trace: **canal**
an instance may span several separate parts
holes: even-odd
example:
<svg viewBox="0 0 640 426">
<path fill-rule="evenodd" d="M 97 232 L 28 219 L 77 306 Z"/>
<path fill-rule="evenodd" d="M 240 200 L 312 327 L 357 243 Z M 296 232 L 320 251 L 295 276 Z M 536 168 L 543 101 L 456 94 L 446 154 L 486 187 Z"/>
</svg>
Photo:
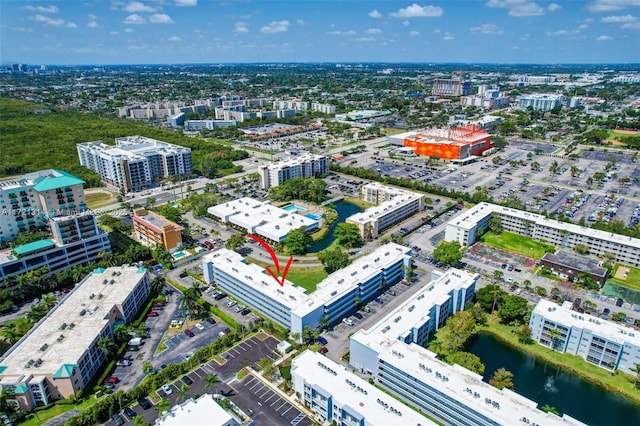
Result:
<svg viewBox="0 0 640 426">
<path fill-rule="evenodd" d="M 361 211 L 361 209 L 355 204 L 346 201 L 342 201 L 334 205 L 339 218 L 332 224 L 327 235 L 323 239 L 313 243 L 307 251 L 310 253 L 316 253 L 329 247 L 335 239 L 333 232 L 338 223 L 342 223 L 350 216 Z"/>
<path fill-rule="evenodd" d="M 640 425 L 640 407 L 621 397 L 607 391 L 559 368 L 541 361 L 502 342 L 488 334 L 479 334 L 467 343 L 465 350 L 478 356 L 485 365 L 484 380 L 488 382 L 496 369 L 503 367 L 512 372 L 515 391 L 537 402 L 540 408 L 547 404 L 554 407 L 559 411 L 590 425 L 596 426 L 623 425 Z"/>
</svg>

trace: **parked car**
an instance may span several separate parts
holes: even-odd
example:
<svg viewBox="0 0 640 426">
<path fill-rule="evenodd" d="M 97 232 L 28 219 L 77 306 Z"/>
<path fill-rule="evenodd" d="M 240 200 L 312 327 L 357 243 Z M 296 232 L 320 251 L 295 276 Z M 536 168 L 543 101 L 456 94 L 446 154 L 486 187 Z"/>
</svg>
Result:
<svg viewBox="0 0 640 426">
<path fill-rule="evenodd" d="M 349 318 L 345 318 L 341 321 L 344 323 L 350 326 L 353 326 L 355 323 Z"/>
<path fill-rule="evenodd" d="M 130 419 L 132 419 L 137 416 L 137 414 L 133 409 L 129 407 L 125 407 L 124 410 L 123 409 L 125 415 Z"/>
<path fill-rule="evenodd" d="M 160 314 L 156 311 L 151 311 L 146 314 L 147 317 L 158 317 L 159 315 Z"/>
<path fill-rule="evenodd" d="M 323 345 L 326 345 L 328 343 L 327 339 L 321 336 L 320 335 L 317 339 L 317 341 Z"/>
<path fill-rule="evenodd" d="M 173 392 L 172 388 L 167 384 L 163 384 L 162 387 L 163 392 L 167 395 L 171 395 Z"/>
<path fill-rule="evenodd" d="M 113 416 L 112 414 L 112 419 L 114 422 L 116 426 L 119 426 L 124 425 L 125 422 L 119 414 L 114 414 Z"/>
<path fill-rule="evenodd" d="M 196 323 L 195 326 L 196 328 L 200 330 L 204 330 L 205 327 L 200 323 Z"/>
<path fill-rule="evenodd" d="M 215 324 L 216 322 L 213 318 L 209 317 L 208 316 L 205 320 L 209 323 L 211 324 Z"/>
<path fill-rule="evenodd" d="M 181 380 L 187 385 L 189 386 L 193 384 L 194 382 L 190 377 L 185 375 L 186 376 L 183 376 Z"/>
<path fill-rule="evenodd" d="M 111 383 L 116 384 L 120 382 L 120 380 L 118 377 L 112 376 L 111 377 L 107 377 L 104 381 L 104 383 Z"/>
<path fill-rule="evenodd" d="M 158 302 L 153 302 L 152 306 L 155 307 L 163 307 L 167 304 L 166 303 L 161 301 L 156 301 Z"/>
<path fill-rule="evenodd" d="M 245 308 L 240 312 L 242 316 L 245 316 L 249 314 L 250 312 L 251 314 L 251 310 L 247 308 Z"/>
<path fill-rule="evenodd" d="M 152 407 L 152 405 L 150 401 L 146 398 L 143 397 L 138 399 L 138 404 L 145 410 L 146 410 Z"/>
<path fill-rule="evenodd" d="M 127 359 L 121 359 L 115 364 L 118 366 L 127 366 L 131 365 L 131 361 Z"/>
<path fill-rule="evenodd" d="M 384 302 L 384 300 L 382 298 L 378 297 L 374 299 L 375 301 L 376 302 L 380 304 L 383 304 Z"/>
<path fill-rule="evenodd" d="M 184 332 L 187 336 L 192 337 L 196 336 L 195 335 L 190 329 L 186 329 Z"/>
<path fill-rule="evenodd" d="M 237 304 L 236 303 L 236 302 L 232 300 L 231 299 L 228 303 L 227 301 L 227 307 L 232 307 Z"/>
<path fill-rule="evenodd" d="M 354 317 L 358 319 L 363 319 L 363 315 L 357 312 L 353 314 Z"/>
<path fill-rule="evenodd" d="M 329 351 L 328 350 L 326 347 L 322 347 L 319 351 L 319 353 L 324 355 L 325 354 Z"/>
</svg>

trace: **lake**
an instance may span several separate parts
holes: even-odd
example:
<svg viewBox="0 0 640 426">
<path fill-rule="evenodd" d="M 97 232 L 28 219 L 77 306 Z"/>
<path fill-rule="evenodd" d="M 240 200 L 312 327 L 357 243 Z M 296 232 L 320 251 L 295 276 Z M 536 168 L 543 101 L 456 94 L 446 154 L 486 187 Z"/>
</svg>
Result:
<svg viewBox="0 0 640 426">
<path fill-rule="evenodd" d="M 342 201 L 334 205 L 339 218 L 332 224 L 327 235 L 323 239 L 313 243 L 307 251 L 310 253 L 316 253 L 329 247 L 335 239 L 333 232 L 338 223 L 342 223 L 350 216 L 361 211 L 361 209 L 355 204 L 346 201 Z"/>
</svg>

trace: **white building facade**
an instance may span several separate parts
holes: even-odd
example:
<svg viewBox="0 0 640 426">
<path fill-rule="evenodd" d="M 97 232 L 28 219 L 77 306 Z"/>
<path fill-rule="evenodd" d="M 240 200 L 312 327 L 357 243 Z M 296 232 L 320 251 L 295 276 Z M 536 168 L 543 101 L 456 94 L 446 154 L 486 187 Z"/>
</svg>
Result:
<svg viewBox="0 0 640 426">
<path fill-rule="evenodd" d="M 279 186 L 287 180 L 293 178 L 310 178 L 324 176 L 328 174 L 329 170 L 329 160 L 326 156 L 311 154 L 300 155 L 293 157 L 287 160 L 267 165 L 263 165 L 259 167 L 260 183 L 262 189 L 269 189 L 270 187 Z"/>
</svg>

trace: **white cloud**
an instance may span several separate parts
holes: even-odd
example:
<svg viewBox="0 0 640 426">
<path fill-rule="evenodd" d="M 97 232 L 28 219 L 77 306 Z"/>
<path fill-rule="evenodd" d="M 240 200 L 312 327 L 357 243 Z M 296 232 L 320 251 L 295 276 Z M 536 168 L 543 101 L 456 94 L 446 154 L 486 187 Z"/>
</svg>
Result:
<svg viewBox="0 0 640 426">
<path fill-rule="evenodd" d="M 620 23 L 633 22 L 637 20 L 637 17 L 636 17 L 629 14 L 625 15 L 619 16 L 613 16 L 604 17 L 600 20 L 605 23 Z"/>
<path fill-rule="evenodd" d="M 406 20 L 402 22 L 402 25 L 405 26 L 405 27 L 410 25 L 410 21 Z"/>
<path fill-rule="evenodd" d="M 182 38 L 177 36 L 172 36 L 168 38 L 167 41 L 174 42 L 182 41 Z"/>
<path fill-rule="evenodd" d="M 587 29 L 594 21 L 592 18 L 586 18 L 578 27 L 578 29 L 583 30 Z"/>
<path fill-rule="evenodd" d="M 354 30 L 342 31 L 338 30 L 334 30 L 332 31 L 328 31 L 327 34 L 330 35 L 344 35 L 351 36 L 356 35 L 356 32 Z"/>
<path fill-rule="evenodd" d="M 364 31 L 364 32 L 368 34 L 379 34 L 383 31 L 377 28 L 370 28 Z"/>
<path fill-rule="evenodd" d="M 122 22 L 126 24 L 145 24 L 146 20 L 142 17 L 140 15 L 134 14 L 130 14 L 132 15 L 127 16 Z"/>
<path fill-rule="evenodd" d="M 359 37 L 361 38 L 356 38 L 355 41 L 362 42 L 372 42 L 377 40 L 373 37 Z"/>
<path fill-rule="evenodd" d="M 296 22 L 296 24 L 300 26 L 304 26 L 306 24 L 304 20 L 302 19 L 297 19 Z"/>
<path fill-rule="evenodd" d="M 110 31 L 109 34 L 112 35 L 117 35 L 120 33 L 117 31 Z"/>
<path fill-rule="evenodd" d="M 47 13 L 58 13 L 59 9 L 55 6 L 51 5 L 51 6 L 44 7 L 46 6 L 35 6 L 27 5 L 29 6 L 24 6 L 23 9 L 36 12 Z"/>
<path fill-rule="evenodd" d="M 369 12 L 368 16 L 372 18 L 373 18 L 377 19 L 382 17 L 382 14 L 376 10 L 372 10 L 374 11 Z"/>
<path fill-rule="evenodd" d="M 630 22 L 623 24 L 621 28 L 624 29 L 629 29 L 640 30 L 640 21 L 636 21 L 634 22 Z"/>
<path fill-rule="evenodd" d="M 441 30 L 439 29 L 434 29 L 433 32 L 434 33 L 436 34 L 441 33 Z"/>
<path fill-rule="evenodd" d="M 574 29 L 576 30 L 561 30 L 554 31 L 552 32 L 548 31 L 545 33 L 549 36 L 574 36 L 580 34 L 580 30 L 578 29 Z"/>
<path fill-rule="evenodd" d="M 266 25 L 260 28 L 260 32 L 267 34 L 274 34 L 288 31 L 288 28 L 290 24 L 288 20 L 282 20 L 280 21 L 273 21 Z"/>
<path fill-rule="evenodd" d="M 175 0 L 175 5 L 179 7 L 192 7 L 197 5 L 198 0 Z"/>
<path fill-rule="evenodd" d="M 448 32 L 445 32 L 444 35 L 443 40 L 446 41 L 450 41 L 455 39 L 455 37 L 452 33 Z"/>
<path fill-rule="evenodd" d="M 138 1 L 134 1 L 129 3 L 124 7 L 124 10 L 130 13 L 151 12 L 158 10 L 154 7 L 150 6 Z"/>
<path fill-rule="evenodd" d="M 598 37 L 595 39 L 598 41 L 609 41 L 613 39 L 613 37 L 605 35 L 602 35 Z"/>
<path fill-rule="evenodd" d="M 33 30 L 32 28 L 18 27 L 10 27 L 8 28 L 14 31 L 21 32 L 33 32 Z"/>
<path fill-rule="evenodd" d="M 87 15 L 88 19 L 93 20 L 97 20 L 98 18 L 99 17 L 93 14 L 89 14 Z"/>
<path fill-rule="evenodd" d="M 124 31 L 124 32 L 129 33 L 133 33 L 134 31 L 134 30 L 130 28 L 126 28 Z"/>
<path fill-rule="evenodd" d="M 640 0 L 596 0 L 591 3 L 587 5 L 587 9 L 592 12 L 604 12 L 622 10 L 628 7 L 636 7 L 640 6 Z"/>
<path fill-rule="evenodd" d="M 173 24 L 174 22 L 170 17 L 169 15 L 165 14 L 154 14 L 149 17 L 149 21 L 152 23 L 157 24 Z"/>
<path fill-rule="evenodd" d="M 441 7 L 429 5 L 427 6 L 421 6 L 415 3 L 405 8 L 402 8 L 397 11 L 390 14 L 391 17 L 398 18 L 414 18 L 435 17 L 439 17 L 443 15 L 443 10 Z"/>
<path fill-rule="evenodd" d="M 72 22 L 67 22 L 62 19 L 54 19 L 48 16 L 43 15 L 39 14 L 35 14 L 37 15 L 27 17 L 28 19 L 36 22 L 40 22 L 48 25 L 58 27 L 77 28 L 76 24 Z"/>
<path fill-rule="evenodd" d="M 473 27 L 469 30 L 474 33 L 486 34 L 491 35 L 503 35 L 504 33 L 503 31 L 494 24 L 483 24 L 477 27 Z"/>
<path fill-rule="evenodd" d="M 420 34 L 420 32 L 418 31 L 413 30 L 409 32 L 409 35 L 414 36 L 419 36 Z"/>
<path fill-rule="evenodd" d="M 556 3 L 550 3 L 547 7 L 547 11 L 548 9 L 551 13 L 552 12 L 562 9 L 562 6 Z"/>
<path fill-rule="evenodd" d="M 247 23 L 243 22 L 237 22 L 234 24 L 234 28 L 232 31 L 236 33 L 245 33 L 249 32 L 249 29 L 247 27 Z"/>
<path fill-rule="evenodd" d="M 87 25 L 87 27 L 92 28 L 98 28 L 99 26 L 97 22 L 95 21 L 90 21 Z"/>
<path fill-rule="evenodd" d="M 127 47 L 129 48 L 127 49 L 132 50 L 141 50 L 146 49 L 146 46 L 142 45 L 131 45 Z"/>
<path fill-rule="evenodd" d="M 535 16 L 539 16 L 544 14 L 544 9 L 536 3 L 528 0 L 489 0 L 485 5 L 491 8 L 496 8 L 507 9 L 510 16 L 516 17 Z"/>
</svg>

